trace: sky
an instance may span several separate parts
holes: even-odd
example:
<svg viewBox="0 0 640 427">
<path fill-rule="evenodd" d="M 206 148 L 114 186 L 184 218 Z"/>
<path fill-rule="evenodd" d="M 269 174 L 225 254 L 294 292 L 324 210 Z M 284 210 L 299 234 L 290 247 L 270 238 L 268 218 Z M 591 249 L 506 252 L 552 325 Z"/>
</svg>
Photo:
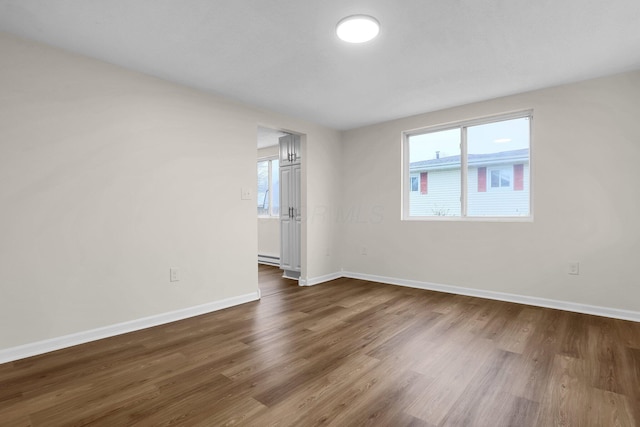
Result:
<svg viewBox="0 0 640 427">
<path fill-rule="evenodd" d="M 467 142 L 469 154 L 480 154 L 507 151 L 525 148 L 529 148 L 530 131 L 529 126 L 529 117 L 521 118 L 471 126 L 467 127 Z M 460 155 L 461 129 L 453 129 L 409 136 L 409 143 L 410 162 L 434 159 L 436 158 L 436 151 L 440 151 L 440 157 Z"/>
</svg>

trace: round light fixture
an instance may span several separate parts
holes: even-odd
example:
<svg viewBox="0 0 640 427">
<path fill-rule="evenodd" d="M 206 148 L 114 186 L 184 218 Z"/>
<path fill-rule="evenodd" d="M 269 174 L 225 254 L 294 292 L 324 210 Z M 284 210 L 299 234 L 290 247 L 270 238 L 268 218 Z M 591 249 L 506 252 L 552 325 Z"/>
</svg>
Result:
<svg viewBox="0 0 640 427">
<path fill-rule="evenodd" d="M 365 15 L 353 15 L 342 19 L 337 25 L 336 32 L 339 38 L 344 41 L 351 43 L 362 43 L 371 40 L 377 36 L 380 28 L 379 23 L 375 18 Z"/>
</svg>

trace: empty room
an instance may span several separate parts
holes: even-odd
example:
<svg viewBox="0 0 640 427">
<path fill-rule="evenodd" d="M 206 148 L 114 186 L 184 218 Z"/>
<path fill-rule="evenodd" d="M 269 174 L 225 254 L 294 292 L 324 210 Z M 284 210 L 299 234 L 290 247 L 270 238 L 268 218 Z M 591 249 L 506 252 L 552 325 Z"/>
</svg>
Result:
<svg viewBox="0 0 640 427">
<path fill-rule="evenodd" d="M 640 426 L 640 281 L 634 267 L 640 258 L 640 1 L 635 0 L 497 1 L 125 0 L 0 0 L 0 426 L 226 426 Z"/>
</svg>

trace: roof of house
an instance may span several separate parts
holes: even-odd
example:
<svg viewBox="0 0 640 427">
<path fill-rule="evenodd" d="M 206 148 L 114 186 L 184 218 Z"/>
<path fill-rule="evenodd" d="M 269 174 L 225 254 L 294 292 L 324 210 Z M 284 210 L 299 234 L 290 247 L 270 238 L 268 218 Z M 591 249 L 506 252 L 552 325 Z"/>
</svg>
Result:
<svg viewBox="0 0 640 427">
<path fill-rule="evenodd" d="M 510 163 L 517 161 L 523 161 L 528 162 L 529 156 L 529 148 L 513 150 L 494 153 L 478 154 L 468 154 L 468 165 L 484 165 Z M 454 167 L 459 167 L 460 163 L 460 155 L 456 155 L 427 160 L 419 161 L 410 163 L 410 170 L 446 169 Z"/>
</svg>

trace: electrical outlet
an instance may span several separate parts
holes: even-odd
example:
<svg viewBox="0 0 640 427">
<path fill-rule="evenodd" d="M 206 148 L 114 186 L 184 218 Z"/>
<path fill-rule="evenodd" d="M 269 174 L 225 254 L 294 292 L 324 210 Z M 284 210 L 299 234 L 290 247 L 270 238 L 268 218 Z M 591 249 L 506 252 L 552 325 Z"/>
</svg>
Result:
<svg viewBox="0 0 640 427">
<path fill-rule="evenodd" d="M 579 262 L 569 262 L 568 264 L 568 268 L 567 273 L 570 275 L 579 275 Z"/>
<path fill-rule="evenodd" d="M 171 282 L 175 282 L 180 281 L 180 270 L 177 268 L 170 268 L 170 280 Z"/>
<path fill-rule="evenodd" d="M 361 255 L 367 255 L 367 248 L 366 246 L 362 246 L 361 249 Z"/>
</svg>

